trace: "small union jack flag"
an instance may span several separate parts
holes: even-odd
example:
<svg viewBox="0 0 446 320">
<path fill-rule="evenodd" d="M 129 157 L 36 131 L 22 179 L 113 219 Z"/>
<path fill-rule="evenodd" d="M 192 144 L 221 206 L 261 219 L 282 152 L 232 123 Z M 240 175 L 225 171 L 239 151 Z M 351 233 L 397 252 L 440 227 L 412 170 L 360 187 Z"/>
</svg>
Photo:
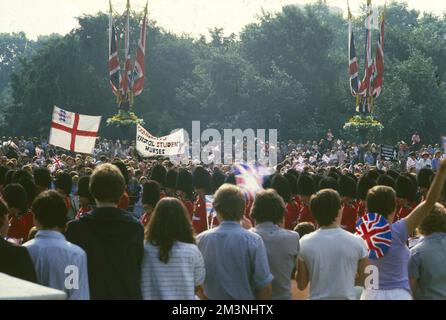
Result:
<svg viewBox="0 0 446 320">
<path fill-rule="evenodd" d="M 356 225 L 356 234 L 360 236 L 366 243 L 367 247 L 369 251 L 369 259 L 377 260 L 381 258 L 387 253 L 390 248 L 392 241 L 391 227 L 385 218 L 381 215 L 374 213 L 367 213 L 361 217 L 358 221 Z"/>
</svg>

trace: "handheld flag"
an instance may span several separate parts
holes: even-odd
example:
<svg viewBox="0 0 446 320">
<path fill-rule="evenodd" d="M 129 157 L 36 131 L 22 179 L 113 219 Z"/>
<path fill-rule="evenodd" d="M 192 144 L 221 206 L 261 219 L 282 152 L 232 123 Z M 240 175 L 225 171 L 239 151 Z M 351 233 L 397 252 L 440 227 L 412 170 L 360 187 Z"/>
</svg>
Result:
<svg viewBox="0 0 446 320">
<path fill-rule="evenodd" d="M 265 168 L 257 165 L 243 164 L 239 164 L 234 166 L 234 170 L 235 178 L 237 184 L 242 190 L 245 194 L 245 197 L 249 200 L 254 200 L 255 195 L 258 191 L 263 190 L 263 176 L 266 175 Z"/>
<path fill-rule="evenodd" d="M 212 225 L 213 227 L 213 222 L 215 218 L 217 215 L 213 206 L 214 196 L 212 195 L 205 195 L 206 212 L 207 216 L 208 229 L 210 229 Z"/>
<path fill-rule="evenodd" d="M 358 221 L 356 225 L 356 234 L 360 236 L 366 243 L 367 247 L 369 251 L 369 258 L 375 260 L 383 257 L 388 251 L 392 243 L 392 239 L 391 228 L 389 224 L 385 218 L 381 215 L 374 213 L 367 213 L 361 217 Z"/>
<path fill-rule="evenodd" d="M 50 135 L 49 144 L 75 152 L 90 154 L 93 153 L 96 140 L 101 120 L 101 116 L 95 116 L 83 115 L 67 111 L 59 108 L 55 106 L 53 110 Z"/>
</svg>

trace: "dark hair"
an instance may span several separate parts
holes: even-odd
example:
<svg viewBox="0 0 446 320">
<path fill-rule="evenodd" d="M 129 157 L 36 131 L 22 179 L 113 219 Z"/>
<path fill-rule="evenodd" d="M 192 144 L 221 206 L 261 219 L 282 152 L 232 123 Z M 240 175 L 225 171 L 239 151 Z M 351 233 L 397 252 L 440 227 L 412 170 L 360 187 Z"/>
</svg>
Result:
<svg viewBox="0 0 446 320">
<path fill-rule="evenodd" d="M 341 207 L 341 201 L 338 192 L 332 189 L 323 189 L 314 194 L 310 199 L 310 211 L 312 215 L 316 220 L 319 226 L 327 226 L 333 223 L 338 215 Z"/>
<path fill-rule="evenodd" d="M 19 184 L 22 185 L 25 190 L 27 195 L 28 207 L 31 206 L 31 205 L 35 198 L 37 194 L 37 188 L 34 182 L 30 179 L 26 177 L 22 177 L 19 181 Z"/>
<path fill-rule="evenodd" d="M 28 205 L 27 196 L 26 192 L 22 185 L 18 184 L 8 184 L 3 191 L 3 197 L 7 204 L 9 208 L 14 208 L 18 209 L 22 212 L 20 213 L 25 213 L 28 209 Z"/>
<path fill-rule="evenodd" d="M 36 168 L 33 172 L 35 184 L 40 187 L 45 188 L 50 188 L 51 182 L 51 176 L 50 172 L 47 168 L 41 167 L 37 168 Z"/>
<path fill-rule="evenodd" d="M 91 193 L 95 199 L 102 202 L 106 202 L 119 203 L 120 200 L 125 190 L 125 181 L 123 176 L 119 169 L 114 165 L 106 163 L 99 166 L 95 169 L 90 177 L 90 184 L 89 188 Z"/>
<path fill-rule="evenodd" d="M 150 177 L 151 180 L 154 180 L 158 182 L 161 186 L 162 188 L 165 184 L 166 180 L 166 175 L 167 171 L 165 167 L 164 166 L 160 164 L 156 164 L 152 169 Z"/>
<path fill-rule="evenodd" d="M 389 175 L 387 175 L 383 174 L 385 175 L 380 175 L 377 180 L 377 185 L 382 185 L 390 187 L 396 190 L 396 183 L 394 179 Z"/>
<path fill-rule="evenodd" d="M 362 200 L 366 200 L 367 195 L 368 191 L 376 185 L 376 183 L 373 179 L 366 175 L 363 175 L 359 180 L 357 186 L 357 195 L 358 199 Z"/>
<path fill-rule="evenodd" d="M 71 175 L 65 172 L 62 172 L 56 176 L 55 185 L 56 189 L 60 189 L 67 195 L 69 195 L 71 193 L 72 189 L 72 179 Z"/>
<path fill-rule="evenodd" d="M 67 208 L 63 197 L 57 192 L 53 190 L 47 190 L 38 195 L 34 201 L 32 205 L 32 210 L 34 214 L 36 220 L 45 228 L 51 229 L 57 227 L 64 228 L 67 222 Z"/>
<path fill-rule="evenodd" d="M 284 202 L 290 202 L 291 198 L 291 187 L 289 181 L 283 175 L 279 174 L 275 174 L 272 179 L 270 188 L 271 188 L 277 191 L 278 195 L 282 198 Z"/>
<path fill-rule="evenodd" d="M 426 236 L 436 232 L 446 233 L 446 211 L 444 207 L 440 204 L 436 203 L 434 207 L 428 215 L 424 219 L 418 228 L 420 233 Z"/>
<path fill-rule="evenodd" d="M 197 166 L 193 172 L 192 174 L 193 176 L 193 180 L 194 188 L 199 189 L 205 189 L 206 193 L 210 192 L 211 186 L 210 180 L 211 180 L 210 174 L 205 168 L 201 166 Z"/>
<path fill-rule="evenodd" d="M 429 189 L 431 183 L 431 179 L 434 174 L 433 170 L 429 168 L 424 168 L 420 169 L 417 175 L 417 182 L 419 187 L 422 188 Z"/>
<path fill-rule="evenodd" d="M 314 224 L 310 222 L 302 222 L 298 224 L 295 226 L 294 231 L 298 233 L 300 238 L 301 238 L 305 235 L 313 232 L 317 229 L 316 228 Z"/>
<path fill-rule="evenodd" d="M 94 204 L 94 198 L 90 192 L 89 187 L 90 180 L 90 176 L 83 176 L 79 178 L 78 185 L 78 190 L 77 192 L 78 196 L 88 199 L 90 203 Z"/>
<path fill-rule="evenodd" d="M 7 204 L 4 200 L 0 198 L 0 217 L 2 217 L 8 214 L 8 208 Z"/>
<path fill-rule="evenodd" d="M 241 190 L 236 186 L 229 184 L 223 184 L 217 191 L 215 194 L 213 204 L 216 212 L 222 216 L 224 220 L 239 221 L 242 217 L 244 213 L 245 207 L 245 201 L 244 196 Z"/>
<path fill-rule="evenodd" d="M 366 198 L 367 206 L 367 211 L 370 212 L 380 214 L 386 218 L 394 212 L 396 207 L 396 195 L 395 191 L 391 187 L 385 186 L 375 186 L 369 190 Z"/>
<path fill-rule="evenodd" d="M 267 222 L 268 221 L 272 222 L 276 224 L 280 223 L 283 219 L 285 212 L 285 203 L 282 197 L 278 194 L 276 190 L 272 189 L 267 189 L 261 191 L 257 193 L 251 210 L 251 217 L 256 220 L 257 223 Z"/>
<path fill-rule="evenodd" d="M 332 176 L 329 176 L 325 177 L 319 181 L 319 189 L 332 189 L 338 191 L 339 191 L 339 186 L 337 180 L 338 179 L 333 176 L 340 177 L 336 174 L 332 173 Z"/>
<path fill-rule="evenodd" d="M 225 176 L 223 172 L 220 169 L 216 168 L 215 168 L 212 175 L 211 180 L 211 192 L 212 194 L 216 192 L 221 185 L 225 183 Z"/>
<path fill-rule="evenodd" d="M 224 183 L 228 184 L 237 185 L 236 182 L 235 175 L 234 173 L 230 173 L 226 175 L 225 181 Z"/>
<path fill-rule="evenodd" d="M 21 169 L 16 171 L 15 171 L 12 177 L 11 182 L 12 183 L 19 183 L 20 179 L 25 178 L 31 180 L 33 179 L 32 175 L 27 171 L 23 169 Z"/>
<path fill-rule="evenodd" d="M 145 239 L 151 244 L 159 247 L 159 259 L 161 262 L 168 263 L 170 252 L 175 241 L 179 241 L 187 243 L 195 243 L 193 228 L 186 208 L 178 199 L 170 197 L 165 197 L 158 202 L 152 214 L 150 221 L 145 230 Z"/>
<path fill-rule="evenodd" d="M 176 187 L 176 182 L 178 174 L 178 171 L 175 169 L 172 169 L 168 170 L 166 175 L 165 178 L 165 187 L 168 188 L 175 189 Z"/>
<path fill-rule="evenodd" d="M 290 185 L 291 190 L 291 194 L 293 195 L 297 195 L 297 183 L 298 179 L 295 174 L 291 173 L 289 169 L 288 171 L 284 176 L 288 181 Z"/>
<path fill-rule="evenodd" d="M 8 185 L 8 184 L 12 183 L 12 178 L 15 172 L 16 171 L 11 169 L 9 170 L 8 170 L 5 176 L 5 180 L 4 185 Z"/>
<path fill-rule="evenodd" d="M 143 186 L 142 203 L 145 204 L 152 206 L 152 208 L 154 208 L 160 199 L 160 185 L 157 181 L 153 180 L 148 180 L 150 181 L 146 182 Z"/>
<path fill-rule="evenodd" d="M 1 165 L 0 168 L 0 185 L 5 185 L 5 181 L 6 175 L 9 169 L 5 166 Z"/>
<path fill-rule="evenodd" d="M 119 160 L 116 160 L 112 162 L 112 165 L 116 166 L 118 168 L 122 175 L 123 176 L 125 185 L 128 185 L 129 181 L 129 176 L 128 172 L 127 167 L 123 162 Z"/>
</svg>

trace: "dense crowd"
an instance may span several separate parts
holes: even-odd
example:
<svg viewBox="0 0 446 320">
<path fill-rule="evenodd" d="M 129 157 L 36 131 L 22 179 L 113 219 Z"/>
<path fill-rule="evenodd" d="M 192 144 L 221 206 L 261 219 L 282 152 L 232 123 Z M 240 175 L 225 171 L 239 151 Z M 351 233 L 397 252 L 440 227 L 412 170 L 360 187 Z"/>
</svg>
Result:
<svg viewBox="0 0 446 320">
<path fill-rule="evenodd" d="M 76 155 L 53 147 L 35 138 L 3 138 L 0 161 L 0 271 L 20 278 L 64 291 L 70 299 L 290 299 L 293 281 L 301 291 L 309 287 L 309 299 L 446 299 L 446 276 L 444 252 L 446 244 L 446 216 L 443 187 L 446 176 L 446 161 L 438 145 L 421 145 L 419 137 L 409 145 L 402 141 L 397 144 L 397 157 L 392 161 L 381 160 L 379 146 L 372 143 L 359 144 L 334 138 L 330 131 L 319 141 L 291 141 L 280 143 L 278 153 L 280 161 L 271 174 L 263 177 L 263 189 L 253 198 L 247 197 L 237 185 L 233 167 L 229 165 L 205 165 L 192 161 L 187 164 L 175 165 L 167 159 L 142 159 L 137 156 L 133 142 L 99 140 L 93 155 Z M 354 234 L 357 221 L 370 211 L 384 217 L 391 225 L 392 243 L 388 252 L 378 260 L 369 259 L 368 247 L 363 239 Z M 78 270 L 78 286 L 66 288 L 66 266 L 75 266 Z M 368 265 L 376 266 L 378 280 L 371 286 L 367 284 Z M 209 211 L 208 195 L 213 195 L 213 214 Z"/>
</svg>

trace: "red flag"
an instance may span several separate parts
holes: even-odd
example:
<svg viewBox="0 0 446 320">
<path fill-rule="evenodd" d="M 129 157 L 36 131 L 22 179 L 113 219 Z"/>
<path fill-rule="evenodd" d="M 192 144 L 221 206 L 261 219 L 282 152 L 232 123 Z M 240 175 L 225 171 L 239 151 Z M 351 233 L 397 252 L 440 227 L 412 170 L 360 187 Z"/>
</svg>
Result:
<svg viewBox="0 0 446 320">
<path fill-rule="evenodd" d="M 116 29 L 113 20 L 111 2 L 110 3 L 109 27 L 109 71 L 110 83 L 112 90 L 115 95 L 119 95 L 120 81 L 121 83 L 120 74 L 120 69 L 118 51 L 118 43 Z"/>
<path fill-rule="evenodd" d="M 124 96 L 130 92 L 131 88 L 130 89 L 131 81 L 130 83 L 131 65 L 131 60 L 129 48 L 129 28 L 130 22 L 129 24 L 130 16 L 130 7 L 129 0 L 127 0 L 127 17 L 125 35 L 125 59 L 124 74 L 121 79 L 121 88 L 123 96 Z"/>
</svg>

